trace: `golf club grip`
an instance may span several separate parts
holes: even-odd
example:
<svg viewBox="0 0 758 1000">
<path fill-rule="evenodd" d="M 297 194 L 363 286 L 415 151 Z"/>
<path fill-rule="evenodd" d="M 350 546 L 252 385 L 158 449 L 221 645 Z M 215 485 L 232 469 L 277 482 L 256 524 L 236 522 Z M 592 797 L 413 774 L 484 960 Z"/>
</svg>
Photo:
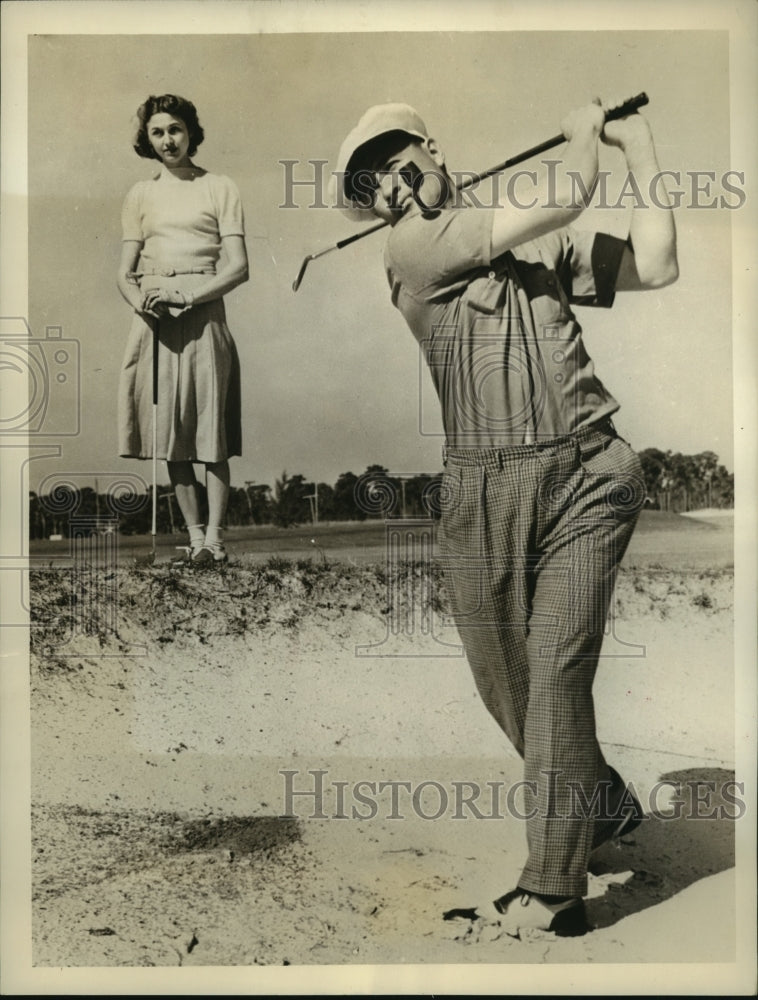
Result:
<svg viewBox="0 0 758 1000">
<path fill-rule="evenodd" d="M 617 107 L 609 110 L 605 116 L 605 122 L 613 121 L 635 112 L 641 107 L 649 104 L 649 99 L 645 91 L 629 99 Z"/>
</svg>

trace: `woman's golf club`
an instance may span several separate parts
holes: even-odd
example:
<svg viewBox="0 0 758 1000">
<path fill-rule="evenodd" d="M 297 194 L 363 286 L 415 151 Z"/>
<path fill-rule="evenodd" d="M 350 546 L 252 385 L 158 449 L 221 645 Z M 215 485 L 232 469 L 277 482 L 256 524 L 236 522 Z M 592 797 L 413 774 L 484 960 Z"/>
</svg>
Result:
<svg viewBox="0 0 758 1000">
<path fill-rule="evenodd" d="M 555 147 L 566 141 L 564 134 L 559 134 L 479 174 L 470 176 L 456 186 L 456 190 L 462 190 L 474 185 L 489 177 L 501 172 L 532 157 Z M 295 293 L 300 286 L 309 262 L 335 250 L 341 249 L 387 226 L 388 222 L 382 221 L 377 224 L 350 236 L 323 250 L 305 257 L 292 287 Z M 635 112 L 641 107 L 649 103 L 649 97 L 643 92 L 606 112 L 605 121 L 613 121 Z"/>
<path fill-rule="evenodd" d="M 157 557 L 156 550 L 157 522 L 157 443 L 158 439 L 157 428 L 158 380 L 159 324 L 159 319 L 151 318 L 150 323 L 152 334 L 152 461 L 152 511 L 151 534 L 151 551 L 145 555 L 137 556 L 134 563 L 138 566 L 149 567 L 155 563 Z"/>
<path fill-rule="evenodd" d="M 153 340 L 152 375 L 152 524 L 151 528 L 152 542 L 152 557 L 154 562 L 156 556 L 157 512 L 157 449 L 158 436 L 157 432 L 158 384 L 159 319 L 155 319 L 152 324 Z"/>
</svg>

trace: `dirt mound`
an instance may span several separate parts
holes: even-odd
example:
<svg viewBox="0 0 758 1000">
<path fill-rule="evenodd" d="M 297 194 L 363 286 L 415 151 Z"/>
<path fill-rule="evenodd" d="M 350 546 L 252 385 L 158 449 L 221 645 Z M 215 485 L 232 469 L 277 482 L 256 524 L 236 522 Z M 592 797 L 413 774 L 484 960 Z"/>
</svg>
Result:
<svg viewBox="0 0 758 1000">
<path fill-rule="evenodd" d="M 438 564 L 404 563 L 389 569 L 381 564 L 354 566 L 350 564 L 271 558 L 263 566 L 243 557 L 209 571 L 175 569 L 167 565 L 126 568 L 108 572 L 95 569 L 37 570 L 30 573 L 32 653 L 52 657 L 76 636 L 84 655 L 106 647 L 112 656 L 126 650 L 129 641 L 138 637 L 163 645 L 178 641 L 209 645 L 219 638 L 285 631 L 297 632 L 305 623 L 327 627 L 357 613 L 396 623 L 451 613 L 443 576 Z M 693 609 L 711 613 L 731 609 L 733 573 L 729 570 L 678 573 L 665 568 L 622 568 L 617 582 L 615 612 L 619 617 L 651 610 L 662 618 L 690 615 Z"/>
<path fill-rule="evenodd" d="M 328 564 L 309 560 L 293 561 L 274 557 L 261 566 L 243 559 L 207 571 L 177 569 L 166 565 L 125 568 L 106 572 L 95 569 L 42 570 L 31 573 L 33 652 L 56 648 L 74 634 L 96 636 L 104 644 L 117 643 L 119 638 L 135 633 L 164 645 L 180 637 L 207 644 L 219 637 L 297 628 L 306 621 L 327 625 L 354 611 L 382 617 L 414 604 L 438 609 L 445 603 L 439 571 L 412 564 L 402 565 L 390 576 L 381 564 L 358 567 L 343 563 Z M 114 607 L 122 628 L 112 629 Z"/>
</svg>

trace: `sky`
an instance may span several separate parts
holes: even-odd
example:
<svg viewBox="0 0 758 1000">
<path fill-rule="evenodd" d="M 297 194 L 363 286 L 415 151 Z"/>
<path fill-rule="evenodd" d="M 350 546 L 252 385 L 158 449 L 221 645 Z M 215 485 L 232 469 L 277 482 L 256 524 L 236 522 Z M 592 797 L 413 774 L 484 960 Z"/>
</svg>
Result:
<svg viewBox="0 0 758 1000">
<path fill-rule="evenodd" d="M 128 31 L 94 34 L 43 32 L 30 38 L 28 52 L 29 321 L 34 339 L 44 340 L 48 329 L 75 343 L 81 385 L 68 378 L 65 392 L 52 392 L 44 429 L 72 425 L 71 434 L 57 439 L 61 455 L 31 462 L 29 488 L 50 487 L 49 476 L 70 473 L 83 486 L 128 472 L 150 480 L 150 463 L 117 458 L 115 393 L 131 313 L 116 289 L 121 203 L 130 186 L 156 169 L 131 150 L 132 120 L 138 105 L 151 93 L 176 92 L 194 101 L 207 136 L 194 162 L 235 179 L 246 215 L 250 281 L 226 296 L 227 319 L 239 349 L 243 380 L 243 457 L 231 460 L 232 484 L 273 483 L 285 471 L 332 484 L 340 473 L 379 463 L 396 473 L 438 472 L 443 439 L 434 390 L 404 320 L 391 304 L 382 264 L 383 232 L 313 262 L 298 293 L 291 286 L 304 256 L 329 247 L 358 228 L 333 208 L 310 208 L 313 188 L 297 187 L 294 207 L 286 208 L 284 160 L 296 160 L 295 177 L 314 178 L 311 160 L 326 160 L 324 187 L 341 141 L 369 105 L 399 100 L 416 106 L 454 169 L 481 171 L 559 132 L 563 114 L 593 98 L 627 97 L 645 90 L 661 167 L 681 175 L 682 207 L 676 212 L 681 277 L 675 285 L 659 291 L 620 294 L 612 310 L 576 309 L 598 375 L 622 406 L 615 425 L 637 450 L 652 447 L 690 453 L 711 450 L 733 469 L 731 295 L 731 227 L 740 210 L 692 208 L 725 193 L 720 177 L 746 164 L 730 163 L 729 55 L 727 31 L 512 30 L 502 17 L 497 30 L 309 31 L 177 34 L 144 33 L 137 17 Z M 583 214 L 580 224 L 626 236 L 629 211 L 596 208 Z M 608 190 L 617 192 L 624 177 L 624 160 L 617 150 L 602 151 L 601 168 L 613 171 Z M 714 171 L 710 194 L 694 195 L 687 171 Z"/>
</svg>

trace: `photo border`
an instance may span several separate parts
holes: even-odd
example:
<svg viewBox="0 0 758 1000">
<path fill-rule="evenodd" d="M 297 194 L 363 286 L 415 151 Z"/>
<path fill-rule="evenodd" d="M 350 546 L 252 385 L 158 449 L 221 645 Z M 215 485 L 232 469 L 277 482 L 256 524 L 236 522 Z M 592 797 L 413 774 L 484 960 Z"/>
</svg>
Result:
<svg viewBox="0 0 758 1000">
<path fill-rule="evenodd" d="M 755 987 L 755 925 L 756 681 L 755 601 L 757 572 L 756 536 L 758 481 L 756 470 L 756 302 L 754 262 L 758 256 L 755 176 L 746 173 L 746 209 L 733 215 L 733 328 L 735 416 L 735 592 L 737 704 L 744 707 L 735 731 L 746 735 L 737 748 L 737 774 L 746 784 L 748 819 L 737 830 L 738 958 L 734 965 L 670 965 L 554 966 L 398 965 L 364 966 L 129 968 L 35 968 L 31 965 L 30 832 L 28 636 L 23 629 L 3 630 L 2 639 L 2 902 L 2 992 L 40 994 L 184 994 L 461 993 L 615 993 L 611 987 L 623 983 L 622 993 L 752 993 Z M 396 2 L 251 2 L 146 0 L 59 2 L 10 0 L 2 6 L 2 229 L 0 255 L 3 270 L 0 315 L 28 316 L 26 198 L 26 37 L 32 34 L 133 34 L 137 22 L 141 33 L 172 34 L 180 22 L 182 34 L 399 30 L 470 30 L 645 30 L 728 29 L 730 37 L 731 163 L 758 164 L 754 99 L 758 74 L 755 62 L 758 7 L 747 0 L 725 6 L 717 2 L 607 3 L 487 2 L 456 3 Z M 8 490 L 3 483 L 1 530 L 7 534 L 22 522 L 22 490 Z"/>
</svg>

